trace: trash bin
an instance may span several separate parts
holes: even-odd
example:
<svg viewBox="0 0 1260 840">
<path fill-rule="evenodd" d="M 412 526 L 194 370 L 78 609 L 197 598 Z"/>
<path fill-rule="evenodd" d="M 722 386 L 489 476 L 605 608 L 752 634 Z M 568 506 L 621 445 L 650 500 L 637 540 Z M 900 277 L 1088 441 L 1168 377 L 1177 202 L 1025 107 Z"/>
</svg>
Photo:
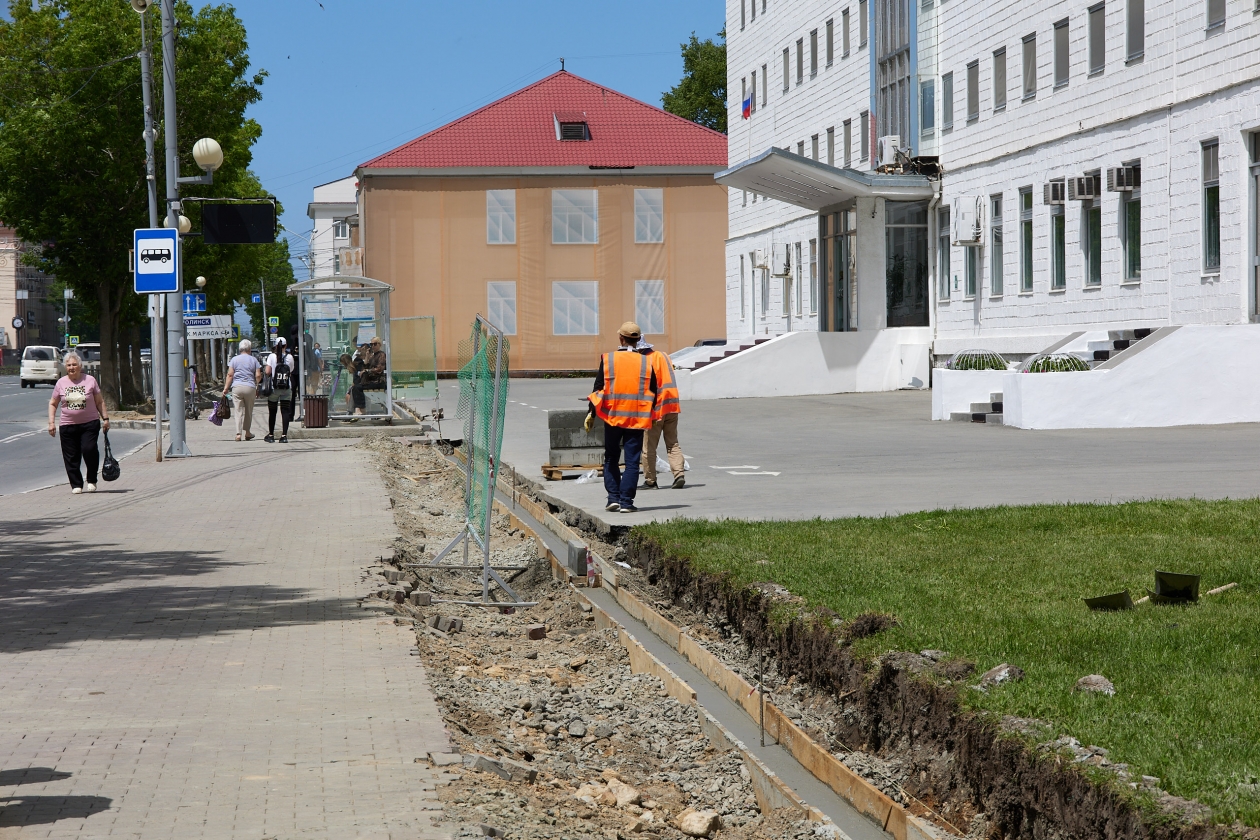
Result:
<svg viewBox="0 0 1260 840">
<path fill-rule="evenodd" d="M 305 428 L 325 428 L 328 424 L 328 410 L 329 400 L 327 396 L 307 395 L 303 396 L 304 404 L 304 417 L 303 424 Z"/>
</svg>

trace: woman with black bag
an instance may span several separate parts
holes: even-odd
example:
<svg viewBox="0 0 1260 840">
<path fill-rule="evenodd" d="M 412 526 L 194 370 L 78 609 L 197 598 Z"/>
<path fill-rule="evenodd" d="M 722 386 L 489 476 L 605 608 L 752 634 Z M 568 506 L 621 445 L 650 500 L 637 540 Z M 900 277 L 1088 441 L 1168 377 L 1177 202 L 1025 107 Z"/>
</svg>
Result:
<svg viewBox="0 0 1260 840">
<path fill-rule="evenodd" d="M 274 432 L 277 410 L 282 416 L 282 434 L 279 441 L 287 444 L 287 429 L 293 418 L 293 386 L 292 379 L 294 367 L 293 357 L 286 349 L 286 340 L 281 336 L 276 341 L 273 353 L 269 354 L 264 367 L 264 385 L 270 384 L 270 391 L 267 395 L 268 406 L 269 430 L 264 440 L 268 442 L 275 442 Z"/>
<path fill-rule="evenodd" d="M 48 434 L 57 436 L 56 416 L 60 406 L 60 434 L 63 459 L 73 494 L 95 492 L 99 463 L 98 437 L 102 427 L 108 432 L 109 422 L 103 396 L 94 377 L 84 372 L 81 358 L 76 352 L 70 352 L 63 358 L 67 374 L 57 381 L 48 407 Z M 87 467 L 87 479 L 85 484 L 80 461 Z"/>
</svg>

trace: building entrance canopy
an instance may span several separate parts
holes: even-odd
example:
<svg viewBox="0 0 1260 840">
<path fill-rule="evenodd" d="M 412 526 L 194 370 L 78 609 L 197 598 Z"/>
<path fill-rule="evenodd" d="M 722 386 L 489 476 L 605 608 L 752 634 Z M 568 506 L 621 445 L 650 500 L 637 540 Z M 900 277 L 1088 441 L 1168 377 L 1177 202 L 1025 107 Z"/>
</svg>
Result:
<svg viewBox="0 0 1260 840">
<path fill-rule="evenodd" d="M 716 174 L 715 179 L 725 186 L 745 190 L 817 212 L 859 197 L 874 197 L 897 201 L 911 201 L 931 198 L 935 192 L 931 182 L 926 176 L 915 175 L 879 174 L 832 166 L 773 147 L 758 155 Z"/>
</svg>

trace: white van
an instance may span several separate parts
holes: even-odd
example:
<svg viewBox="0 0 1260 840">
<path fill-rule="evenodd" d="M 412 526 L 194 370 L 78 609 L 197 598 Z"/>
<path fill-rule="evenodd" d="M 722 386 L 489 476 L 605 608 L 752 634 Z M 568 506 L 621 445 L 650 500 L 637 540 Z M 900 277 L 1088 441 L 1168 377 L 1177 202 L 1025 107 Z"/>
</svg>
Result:
<svg viewBox="0 0 1260 840">
<path fill-rule="evenodd" d="M 61 376 L 65 374 L 65 369 L 60 360 L 60 349 L 52 346 L 29 346 L 24 349 L 20 364 L 20 386 L 34 388 L 40 381 L 54 386 Z"/>
</svg>

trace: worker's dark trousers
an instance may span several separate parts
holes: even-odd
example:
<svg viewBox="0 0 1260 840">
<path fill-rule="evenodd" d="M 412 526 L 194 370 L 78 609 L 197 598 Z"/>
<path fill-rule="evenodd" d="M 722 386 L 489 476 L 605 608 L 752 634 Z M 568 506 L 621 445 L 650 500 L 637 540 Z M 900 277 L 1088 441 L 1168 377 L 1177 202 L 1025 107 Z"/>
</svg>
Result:
<svg viewBox="0 0 1260 840">
<path fill-rule="evenodd" d="M 615 427 L 605 423 L 605 447 L 603 476 L 609 504 L 616 503 L 624 507 L 633 506 L 636 494 L 640 471 L 640 463 L 644 434 L 643 429 L 626 429 Z M 620 463 L 624 449 L 625 470 L 623 474 Z"/>
</svg>

